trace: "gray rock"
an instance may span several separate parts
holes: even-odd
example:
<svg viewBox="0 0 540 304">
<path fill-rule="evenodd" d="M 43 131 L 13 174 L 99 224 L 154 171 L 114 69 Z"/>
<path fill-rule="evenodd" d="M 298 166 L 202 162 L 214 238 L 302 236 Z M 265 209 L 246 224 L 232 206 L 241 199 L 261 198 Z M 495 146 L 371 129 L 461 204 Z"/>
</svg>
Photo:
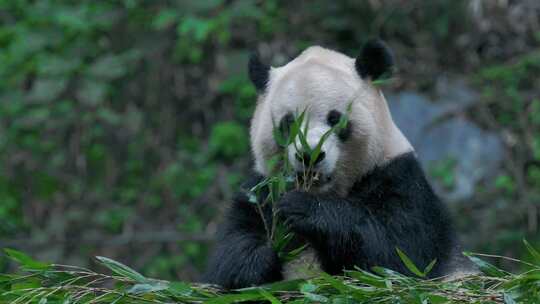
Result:
<svg viewBox="0 0 540 304">
<path fill-rule="evenodd" d="M 491 133 L 481 129 L 473 123 L 458 115 L 445 115 L 458 112 L 475 101 L 476 94 L 468 88 L 461 82 L 451 82 L 446 81 L 443 87 L 437 86 L 437 102 L 432 102 L 425 96 L 412 92 L 405 92 L 386 96 L 395 122 L 414 146 L 421 163 L 431 177 L 430 179 L 436 191 L 447 201 L 456 201 L 469 199 L 474 195 L 475 185 L 482 180 L 492 178 L 496 176 L 503 158 L 503 146 L 502 141 L 495 133 Z M 454 164 L 449 170 L 453 170 L 453 182 L 450 188 L 433 175 L 434 168 L 445 162 Z"/>
</svg>

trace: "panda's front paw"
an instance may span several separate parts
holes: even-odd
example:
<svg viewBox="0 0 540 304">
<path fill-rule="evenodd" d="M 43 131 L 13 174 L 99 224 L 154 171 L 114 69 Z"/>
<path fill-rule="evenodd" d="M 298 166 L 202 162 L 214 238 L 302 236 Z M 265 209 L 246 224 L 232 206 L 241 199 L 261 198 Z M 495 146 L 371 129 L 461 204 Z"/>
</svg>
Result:
<svg viewBox="0 0 540 304">
<path fill-rule="evenodd" d="M 312 217 L 316 210 L 317 202 L 314 196 L 306 192 L 294 190 L 284 194 L 278 204 L 278 215 L 293 231 L 300 233 L 305 233 L 309 231 L 311 221 Z"/>
</svg>

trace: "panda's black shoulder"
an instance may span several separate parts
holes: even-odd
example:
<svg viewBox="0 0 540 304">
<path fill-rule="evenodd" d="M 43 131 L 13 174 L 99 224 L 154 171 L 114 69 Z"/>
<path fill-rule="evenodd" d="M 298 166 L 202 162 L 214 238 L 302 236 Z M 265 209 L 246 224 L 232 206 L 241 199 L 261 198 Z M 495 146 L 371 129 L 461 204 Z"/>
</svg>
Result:
<svg viewBox="0 0 540 304">
<path fill-rule="evenodd" d="M 440 201 L 427 180 L 424 171 L 419 162 L 414 152 L 409 152 L 400 155 L 382 165 L 375 168 L 354 185 L 351 195 L 361 198 L 365 202 L 371 202 L 380 205 L 386 201 L 401 202 L 400 207 L 414 207 L 411 205 L 439 205 Z"/>
</svg>

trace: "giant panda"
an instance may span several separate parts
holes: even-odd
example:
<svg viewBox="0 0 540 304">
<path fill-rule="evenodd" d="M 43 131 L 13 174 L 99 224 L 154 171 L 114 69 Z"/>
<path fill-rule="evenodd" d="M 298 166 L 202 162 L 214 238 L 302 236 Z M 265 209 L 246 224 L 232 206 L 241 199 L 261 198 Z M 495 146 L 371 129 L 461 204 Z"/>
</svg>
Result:
<svg viewBox="0 0 540 304">
<path fill-rule="evenodd" d="M 262 63 L 256 55 L 250 59 L 248 70 L 250 78 L 258 92 L 258 100 L 251 124 L 250 135 L 255 172 L 245 183 L 233 202 L 219 231 L 218 241 L 204 278 L 206 282 L 218 284 L 226 288 L 239 288 L 273 282 L 295 276 L 291 265 L 282 263 L 267 241 L 264 225 L 254 206 L 244 193 L 269 174 L 266 163 L 281 151 L 272 134 L 273 126 L 290 123 L 292 114 L 306 109 L 309 119 L 308 143 L 314 147 L 322 135 L 336 124 L 351 104 L 347 127 L 332 135 L 325 141 L 315 167 L 321 177 L 319 183 L 307 192 L 293 190 L 283 195 L 278 202 L 278 215 L 301 240 L 308 243 L 310 248 L 301 259 L 311 259 L 325 272 L 336 275 L 356 266 L 369 271 L 374 266 L 381 266 L 406 274 L 410 274 L 395 249 L 400 248 L 421 270 L 436 258 L 436 263 L 428 277 L 440 277 L 449 272 L 456 242 L 450 216 L 428 182 L 411 145 L 394 122 L 382 91 L 374 82 L 393 71 L 393 56 L 386 44 L 379 40 L 371 40 L 364 45 L 358 57 L 352 58 L 338 52 L 318 46 L 309 47 L 293 60 L 281 67 L 271 67 Z M 293 167 L 299 171 L 304 167 L 296 157 L 289 157 Z M 287 149 L 290 156 L 298 152 L 291 145 Z M 267 219 L 273 216 L 269 210 L 265 210 Z"/>
</svg>

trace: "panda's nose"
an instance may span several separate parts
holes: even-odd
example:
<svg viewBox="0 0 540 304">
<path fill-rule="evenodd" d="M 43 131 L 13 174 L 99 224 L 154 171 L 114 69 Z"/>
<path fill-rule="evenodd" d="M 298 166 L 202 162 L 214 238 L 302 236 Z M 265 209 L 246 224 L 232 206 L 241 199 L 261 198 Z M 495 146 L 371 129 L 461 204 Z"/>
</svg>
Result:
<svg viewBox="0 0 540 304">
<path fill-rule="evenodd" d="M 308 167 L 310 165 L 311 161 L 311 154 L 306 152 L 298 152 L 295 154 L 295 158 L 300 162 L 303 163 L 305 167 Z M 324 159 L 326 155 L 324 151 L 321 151 L 314 162 L 312 163 L 315 165 L 319 163 Z"/>
</svg>

